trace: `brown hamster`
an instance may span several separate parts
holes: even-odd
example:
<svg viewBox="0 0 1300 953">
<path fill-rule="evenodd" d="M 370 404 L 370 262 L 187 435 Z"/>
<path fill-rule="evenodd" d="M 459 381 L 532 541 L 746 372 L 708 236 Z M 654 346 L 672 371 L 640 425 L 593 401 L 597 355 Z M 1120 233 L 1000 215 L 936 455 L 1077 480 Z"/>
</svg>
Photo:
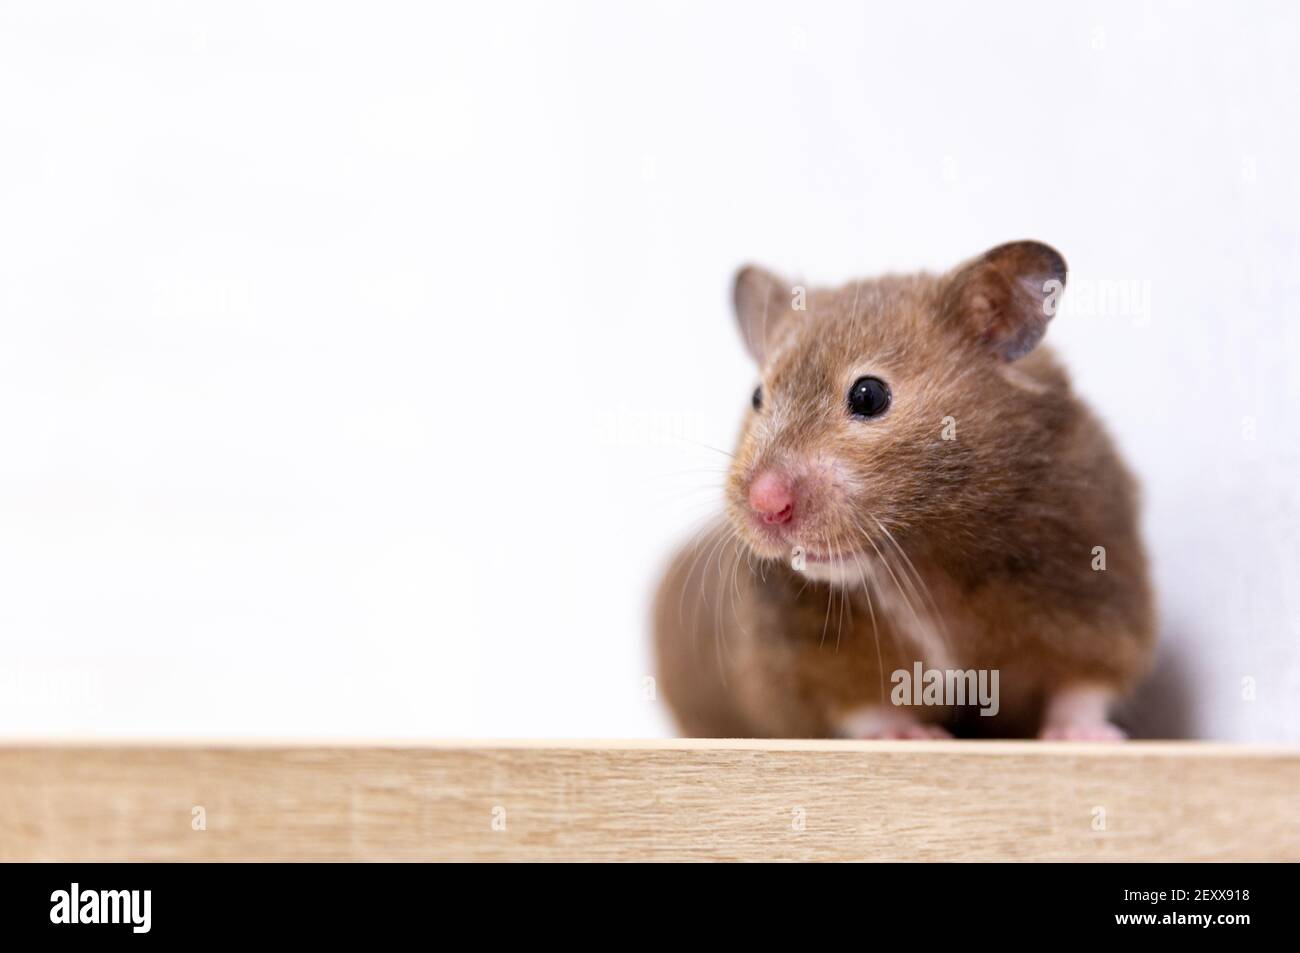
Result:
<svg viewBox="0 0 1300 953">
<path fill-rule="evenodd" d="M 944 275 L 887 276 L 834 289 L 801 289 L 751 266 L 736 275 L 734 298 L 741 332 L 760 372 L 726 482 L 726 517 L 676 555 L 659 589 L 654 618 L 660 689 L 684 734 L 695 736 L 926 738 L 958 734 L 1085 739 L 1123 738 L 1108 710 L 1146 672 L 1153 649 L 1155 625 L 1146 558 L 1139 533 L 1137 487 L 1098 420 L 1072 391 L 1067 374 L 1041 342 L 1067 275 L 1064 259 L 1045 244 L 1025 241 L 1002 245 Z"/>
</svg>

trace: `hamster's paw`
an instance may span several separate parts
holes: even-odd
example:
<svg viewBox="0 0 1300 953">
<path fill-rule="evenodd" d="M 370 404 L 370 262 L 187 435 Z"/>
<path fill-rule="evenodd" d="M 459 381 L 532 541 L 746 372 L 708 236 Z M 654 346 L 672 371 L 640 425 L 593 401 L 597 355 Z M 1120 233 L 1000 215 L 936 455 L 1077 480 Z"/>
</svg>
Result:
<svg viewBox="0 0 1300 953">
<path fill-rule="evenodd" d="M 1038 735 L 1041 740 L 1116 742 L 1125 740 L 1127 736 L 1125 732 L 1113 723 L 1103 721 L 1083 723 L 1056 723 L 1045 725 Z"/>
<path fill-rule="evenodd" d="M 836 733 L 839 738 L 861 740 L 935 740 L 952 738 L 951 734 L 941 726 L 923 723 L 908 712 L 883 706 L 869 706 L 849 712 L 841 718 Z"/>
<path fill-rule="evenodd" d="M 876 737 L 882 739 L 933 740 L 951 739 L 953 737 L 951 733 L 941 726 L 917 723 L 913 725 L 903 726 L 896 730 L 888 730 L 882 734 L 868 737 Z"/>
<path fill-rule="evenodd" d="M 1108 719 L 1107 712 L 1114 693 L 1101 685 L 1075 684 L 1058 691 L 1048 700 L 1039 736 L 1042 740 L 1115 742 L 1126 739 L 1125 733 Z"/>
</svg>

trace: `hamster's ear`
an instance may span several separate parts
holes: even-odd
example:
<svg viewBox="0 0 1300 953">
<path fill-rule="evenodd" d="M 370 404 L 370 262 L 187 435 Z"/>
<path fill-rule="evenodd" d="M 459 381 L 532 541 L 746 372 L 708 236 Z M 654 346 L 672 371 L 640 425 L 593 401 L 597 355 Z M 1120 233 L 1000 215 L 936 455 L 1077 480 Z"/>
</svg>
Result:
<svg viewBox="0 0 1300 953">
<path fill-rule="evenodd" d="M 733 296 L 735 312 L 741 335 L 750 354 L 761 365 L 764 361 L 776 327 L 785 316 L 790 306 L 789 291 L 782 280 L 766 271 L 751 264 L 740 269 L 735 276 Z"/>
<path fill-rule="evenodd" d="M 1048 322 L 1054 314 L 1066 281 L 1067 269 L 1063 257 L 1050 246 L 1034 241 L 1019 241 L 998 246 L 956 269 L 948 279 L 943 309 L 945 319 L 961 325 L 984 347 L 1003 361 L 1013 361 L 1029 353 L 1044 336 Z"/>
</svg>

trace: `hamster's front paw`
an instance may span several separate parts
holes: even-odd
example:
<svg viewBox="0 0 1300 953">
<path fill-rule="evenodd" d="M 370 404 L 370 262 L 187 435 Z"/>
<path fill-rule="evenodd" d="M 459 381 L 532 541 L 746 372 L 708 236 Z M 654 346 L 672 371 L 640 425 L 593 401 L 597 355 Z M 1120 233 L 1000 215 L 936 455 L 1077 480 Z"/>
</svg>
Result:
<svg viewBox="0 0 1300 953">
<path fill-rule="evenodd" d="M 1087 723 L 1053 723 L 1044 726 L 1038 736 L 1042 740 L 1117 742 L 1125 740 L 1127 736 L 1125 732 L 1113 723 L 1103 721 Z"/>
<path fill-rule="evenodd" d="M 1050 699 L 1045 710 L 1039 738 L 1043 740 L 1112 742 L 1125 740 L 1126 734 L 1108 719 L 1107 712 L 1113 693 L 1106 687 L 1080 684 L 1057 691 Z"/>
<path fill-rule="evenodd" d="M 836 733 L 838 738 L 861 740 L 935 740 L 952 738 L 951 734 L 941 726 L 922 722 L 910 713 L 900 709 L 876 705 L 850 711 L 840 719 Z"/>
</svg>

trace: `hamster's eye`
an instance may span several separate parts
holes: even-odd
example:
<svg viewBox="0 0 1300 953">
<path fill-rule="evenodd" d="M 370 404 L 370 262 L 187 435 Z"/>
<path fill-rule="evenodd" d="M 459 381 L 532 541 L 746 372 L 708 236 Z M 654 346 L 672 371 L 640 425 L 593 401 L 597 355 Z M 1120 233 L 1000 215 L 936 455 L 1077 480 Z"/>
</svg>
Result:
<svg viewBox="0 0 1300 953">
<path fill-rule="evenodd" d="M 860 378 L 852 385 L 847 398 L 848 408 L 853 415 L 861 417 L 876 417 L 887 409 L 891 400 L 891 394 L 888 385 L 879 378 L 868 376 Z"/>
<path fill-rule="evenodd" d="M 760 410 L 762 405 L 762 389 L 761 385 L 754 390 L 751 401 L 753 409 L 756 411 Z"/>
</svg>

